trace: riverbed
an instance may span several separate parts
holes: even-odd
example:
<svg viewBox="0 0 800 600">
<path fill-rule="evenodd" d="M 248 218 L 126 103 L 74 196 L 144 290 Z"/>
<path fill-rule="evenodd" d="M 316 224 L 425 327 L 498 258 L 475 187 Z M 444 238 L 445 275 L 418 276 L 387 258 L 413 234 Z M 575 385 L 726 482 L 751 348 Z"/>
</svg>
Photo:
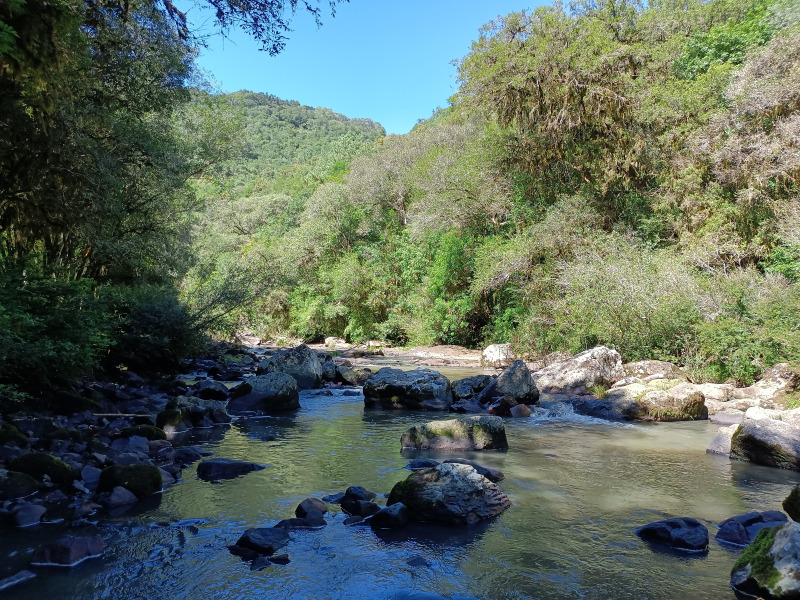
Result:
<svg viewBox="0 0 800 600">
<path fill-rule="evenodd" d="M 104 556 L 67 571 L 50 571 L 3 594 L 8 599 L 216 599 L 289 598 L 365 599 L 402 597 L 404 590 L 492 599 L 615 599 L 734 598 L 727 581 L 737 553 L 713 541 L 714 524 L 733 515 L 754 510 L 777 509 L 793 485 L 800 483 L 800 474 L 737 462 L 704 453 L 717 428 L 710 423 L 620 424 L 579 416 L 562 404 L 536 410 L 530 418 L 506 420 L 509 451 L 462 454 L 506 473 L 499 485 L 513 501 L 510 509 L 491 522 L 462 530 L 418 525 L 397 533 L 378 535 L 368 527 L 346 527 L 336 505 L 325 529 L 294 532 L 286 551 L 292 562 L 255 571 L 227 550 L 246 528 L 269 526 L 292 515 L 301 499 L 345 490 L 349 485 L 361 485 L 382 495 L 410 472 L 403 468 L 413 456 L 449 457 L 432 453 L 401 454 L 399 437 L 406 428 L 425 420 L 453 417 L 449 414 L 364 411 L 363 397 L 316 391 L 301 394 L 302 409 L 291 415 L 238 421 L 227 427 L 203 430 L 181 441 L 203 446 L 216 456 L 264 463 L 267 469 L 215 484 L 196 479 L 194 465 L 183 472 L 183 480 L 124 515 L 105 515 L 101 529 L 107 548 Z M 634 527 L 668 516 L 692 516 L 707 524 L 713 539 L 706 555 L 679 555 L 652 548 L 634 536 Z M 6 566 L 24 562 L 33 540 L 56 536 L 63 525 L 51 524 L 34 534 L 11 531 L 2 543 Z"/>
</svg>

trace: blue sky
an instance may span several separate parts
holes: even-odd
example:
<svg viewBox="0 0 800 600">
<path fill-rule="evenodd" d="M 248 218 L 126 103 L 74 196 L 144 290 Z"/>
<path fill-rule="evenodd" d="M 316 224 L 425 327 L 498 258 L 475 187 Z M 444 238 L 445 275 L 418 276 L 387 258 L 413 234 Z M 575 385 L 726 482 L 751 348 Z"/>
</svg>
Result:
<svg viewBox="0 0 800 600">
<path fill-rule="evenodd" d="M 279 56 L 271 57 L 244 34 L 233 31 L 228 39 L 213 35 L 197 63 L 211 74 L 221 91 L 229 92 L 243 89 L 268 93 L 314 107 L 323 106 L 352 118 L 370 118 L 381 123 L 389 133 L 407 133 L 419 119 L 429 117 L 437 106 L 447 106 L 447 100 L 457 89 L 456 69 L 450 62 L 466 55 L 481 26 L 501 15 L 545 3 L 540 0 L 351 0 L 338 6 L 335 19 L 324 13 L 324 25 L 318 30 L 312 18 L 300 11 L 294 19 L 286 48 Z M 188 14 L 194 30 L 211 32 L 211 21 L 199 8 L 191 8 Z"/>
</svg>

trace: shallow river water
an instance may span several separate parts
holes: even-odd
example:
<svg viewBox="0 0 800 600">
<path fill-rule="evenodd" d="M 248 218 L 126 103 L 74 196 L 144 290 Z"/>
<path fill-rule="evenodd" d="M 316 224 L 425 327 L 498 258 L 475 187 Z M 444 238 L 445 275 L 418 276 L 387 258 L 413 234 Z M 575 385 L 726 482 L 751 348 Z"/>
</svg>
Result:
<svg viewBox="0 0 800 600">
<path fill-rule="evenodd" d="M 410 473 L 404 467 L 412 455 L 400 453 L 400 435 L 411 425 L 434 418 L 452 418 L 447 414 L 364 411 L 362 396 L 302 394 L 302 409 L 292 416 L 240 421 L 227 428 L 204 431 L 194 442 L 206 446 L 216 456 L 260 462 L 271 466 L 237 479 L 213 484 L 196 479 L 194 465 L 183 472 L 183 480 L 132 513 L 116 516 L 101 528 L 106 544 L 105 556 L 65 572 L 54 571 L 4 593 L 2 598 L 105 599 L 363 599 L 403 597 L 404 590 L 492 599 L 617 599 L 734 598 L 727 581 L 736 554 L 713 541 L 714 524 L 730 516 L 752 510 L 778 509 L 792 486 L 800 482 L 800 474 L 745 464 L 704 453 L 717 427 L 707 422 L 659 424 L 618 424 L 577 416 L 563 405 L 536 411 L 532 418 L 507 420 L 508 452 L 467 453 L 467 457 L 504 471 L 505 479 L 499 485 L 512 499 L 512 507 L 493 521 L 467 530 L 416 526 L 394 534 L 378 535 L 366 527 L 344 527 L 344 514 L 327 515 L 328 526 L 318 531 L 295 531 L 286 550 L 292 562 L 255 571 L 226 549 L 249 527 L 267 526 L 290 516 L 301 499 L 345 490 L 350 485 L 361 485 L 382 494 Z M 682 556 L 653 549 L 634 536 L 634 527 L 668 516 L 692 516 L 706 523 L 713 537 L 708 555 Z M 31 534 L 4 530 L 5 568 L 24 568 Z M 35 534 L 43 539 L 58 534 L 58 525 L 48 525 Z"/>
</svg>

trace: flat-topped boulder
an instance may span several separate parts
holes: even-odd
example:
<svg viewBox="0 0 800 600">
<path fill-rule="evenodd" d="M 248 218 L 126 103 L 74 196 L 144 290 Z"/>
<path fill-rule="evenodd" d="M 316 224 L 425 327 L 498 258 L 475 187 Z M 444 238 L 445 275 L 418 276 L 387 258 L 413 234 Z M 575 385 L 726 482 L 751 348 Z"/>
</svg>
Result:
<svg viewBox="0 0 800 600">
<path fill-rule="evenodd" d="M 426 410 L 431 411 L 445 411 L 449 409 L 453 402 L 450 383 L 448 379 L 439 372 L 429 369 L 416 369 L 408 371 L 403 371 L 399 369 L 384 367 L 372 376 L 364 383 L 363 390 L 366 408 Z"/>
<path fill-rule="evenodd" d="M 446 420 L 434 421 L 409 428 L 402 436 L 401 443 L 403 449 L 435 450 L 444 451 L 455 451 L 507 449 L 508 445 L 503 419 L 497 416 L 481 415 Z"/>
<path fill-rule="evenodd" d="M 414 472 L 404 480 L 395 484 L 389 495 L 387 507 L 401 502 L 408 510 L 408 517 L 411 521 L 440 523 L 450 525 L 467 525 L 491 518 L 501 513 L 511 505 L 509 498 L 500 490 L 498 486 L 481 475 L 470 465 L 452 463 L 445 463 L 429 469 Z"/>
</svg>

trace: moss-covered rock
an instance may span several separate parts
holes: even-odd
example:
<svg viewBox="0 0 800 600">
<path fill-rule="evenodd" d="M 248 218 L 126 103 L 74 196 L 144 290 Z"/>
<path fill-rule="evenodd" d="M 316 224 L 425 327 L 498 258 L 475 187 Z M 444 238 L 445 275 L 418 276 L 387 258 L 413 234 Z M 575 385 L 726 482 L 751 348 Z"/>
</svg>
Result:
<svg viewBox="0 0 800 600">
<path fill-rule="evenodd" d="M 28 437 L 21 432 L 20 432 L 18 428 L 11 424 L 3 423 L 0 426 L 0 445 L 9 444 L 24 447 L 28 445 Z"/>
<path fill-rule="evenodd" d="M 191 419 L 188 410 L 184 408 L 167 408 L 156 416 L 156 427 L 164 430 L 179 431 L 186 431 L 192 427 Z"/>
<path fill-rule="evenodd" d="M 111 491 L 118 486 L 124 487 L 139 498 L 151 495 L 161 490 L 163 483 L 161 472 L 155 465 L 114 465 L 103 470 L 99 477 L 98 492 Z"/>
<path fill-rule="evenodd" d="M 796 575 L 800 570 L 800 523 L 790 522 L 784 525 L 759 531 L 752 543 L 745 548 L 733 567 L 731 573 L 731 585 L 737 591 L 767 600 L 796 598 L 800 597 L 800 581 Z"/>
<path fill-rule="evenodd" d="M 800 485 L 793 488 L 782 504 L 783 509 L 793 521 L 800 522 Z"/>
<path fill-rule="evenodd" d="M 481 415 L 463 418 L 429 422 L 424 424 L 412 427 L 405 432 L 401 439 L 402 448 L 415 449 L 427 449 L 451 451 L 501 449 L 508 449 L 508 444 L 503 421 L 501 417 Z"/>
<path fill-rule="evenodd" d="M 22 455 L 14 459 L 8 463 L 9 470 L 26 474 L 31 476 L 42 483 L 44 475 L 49 476 L 50 480 L 55 483 L 61 485 L 68 485 L 78 478 L 78 473 L 65 462 L 49 454 L 42 452 L 32 452 Z"/>
<path fill-rule="evenodd" d="M 467 525 L 496 516 L 510 506 L 510 501 L 497 485 L 478 473 L 474 468 L 468 465 L 453 463 L 445 463 L 432 468 L 415 472 L 392 488 L 386 506 L 401 503 L 407 507 L 409 518 L 414 521 L 425 522 L 435 522 L 451 525 Z"/>
<path fill-rule="evenodd" d="M 151 441 L 156 440 L 166 440 L 166 435 L 163 429 L 150 425 L 135 425 L 137 426 L 126 427 L 121 430 L 120 437 L 142 436 Z"/>
<path fill-rule="evenodd" d="M 60 428 L 46 435 L 48 439 L 64 440 L 77 443 L 82 441 L 84 436 L 79 430 Z"/>
<path fill-rule="evenodd" d="M 11 471 L 0 470 L 0 500 L 6 500 L 24 497 L 34 493 L 39 489 L 40 485 L 38 481 L 29 475 L 22 473 Z"/>
</svg>

